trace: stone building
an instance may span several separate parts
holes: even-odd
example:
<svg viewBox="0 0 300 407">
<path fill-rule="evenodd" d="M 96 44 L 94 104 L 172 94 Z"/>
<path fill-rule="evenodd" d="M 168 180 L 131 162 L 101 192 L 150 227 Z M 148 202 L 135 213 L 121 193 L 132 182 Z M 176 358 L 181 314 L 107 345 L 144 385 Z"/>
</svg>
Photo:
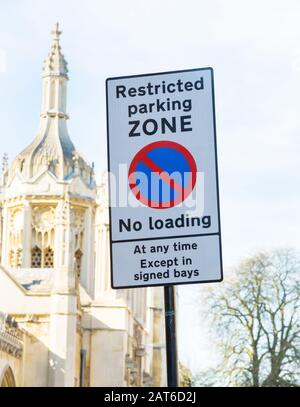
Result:
<svg viewBox="0 0 300 407">
<path fill-rule="evenodd" d="M 0 387 L 14 387 L 21 384 L 22 364 L 22 359 L 24 347 L 24 333 L 18 326 L 17 322 L 8 315 L 6 315 L 0 312 Z"/>
<path fill-rule="evenodd" d="M 69 136 L 67 128 L 68 117 L 66 107 L 68 75 L 67 63 L 61 51 L 59 27 L 57 23 L 52 33 L 52 45 L 43 67 L 43 91 L 39 130 L 31 143 L 9 165 L 5 158 L 0 186 L 0 211 L 1 215 L 0 234 L 1 257 L 0 276 L 0 310 L 14 319 L 14 327 L 3 321 L 0 326 L 0 344 L 4 334 L 15 351 L 9 345 L 0 347 L 0 385 L 39 386 L 140 386 L 165 384 L 165 358 L 162 305 L 163 306 L 162 288 L 146 288 L 126 290 L 114 290 L 110 289 L 109 252 L 109 238 L 106 182 L 95 183 L 94 170 L 76 149 Z"/>
</svg>

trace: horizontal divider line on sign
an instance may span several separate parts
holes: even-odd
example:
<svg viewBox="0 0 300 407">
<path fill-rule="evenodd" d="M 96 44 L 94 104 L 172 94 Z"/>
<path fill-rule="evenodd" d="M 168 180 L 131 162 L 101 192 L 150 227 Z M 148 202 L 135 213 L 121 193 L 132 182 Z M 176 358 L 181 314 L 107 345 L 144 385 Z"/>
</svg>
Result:
<svg viewBox="0 0 300 407">
<path fill-rule="evenodd" d="M 127 242 L 144 241 L 157 240 L 166 239 L 176 239 L 183 238 L 194 237 L 209 236 L 220 235 L 220 232 L 215 232 L 217 233 L 196 234 L 181 235 L 175 236 L 164 236 L 160 237 L 142 238 L 129 239 L 119 240 L 112 240 L 112 243 L 120 243 Z"/>
</svg>

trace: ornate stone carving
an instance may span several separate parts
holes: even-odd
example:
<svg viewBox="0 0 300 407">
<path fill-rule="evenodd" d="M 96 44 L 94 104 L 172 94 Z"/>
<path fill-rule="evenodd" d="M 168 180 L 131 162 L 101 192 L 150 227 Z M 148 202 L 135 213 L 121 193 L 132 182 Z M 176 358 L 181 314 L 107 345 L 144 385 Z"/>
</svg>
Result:
<svg viewBox="0 0 300 407">
<path fill-rule="evenodd" d="M 75 229 L 76 233 L 78 233 L 82 231 L 84 227 L 84 219 L 85 209 L 77 207 L 73 207 L 71 210 L 71 216 L 70 223 L 71 221 L 71 226 Z"/>
<path fill-rule="evenodd" d="M 54 208 L 49 206 L 45 207 L 40 207 L 38 206 L 33 208 L 32 215 L 32 224 L 37 231 L 41 231 L 42 232 L 47 230 L 51 230 L 55 225 L 55 210 Z"/>
<path fill-rule="evenodd" d="M 21 358 L 23 351 L 23 331 L 19 328 L 17 323 L 10 315 L 4 314 L 0 311 L 0 350 L 13 356 L 17 358 Z"/>
<path fill-rule="evenodd" d="M 68 222 L 69 216 L 70 205 L 68 201 L 64 200 L 63 202 L 62 200 L 56 208 L 56 224 L 67 226 Z"/>
<path fill-rule="evenodd" d="M 11 229 L 15 231 L 19 231 L 23 229 L 23 220 L 24 216 L 23 211 L 21 208 L 16 208 L 11 211 L 10 221 L 10 225 Z"/>
</svg>

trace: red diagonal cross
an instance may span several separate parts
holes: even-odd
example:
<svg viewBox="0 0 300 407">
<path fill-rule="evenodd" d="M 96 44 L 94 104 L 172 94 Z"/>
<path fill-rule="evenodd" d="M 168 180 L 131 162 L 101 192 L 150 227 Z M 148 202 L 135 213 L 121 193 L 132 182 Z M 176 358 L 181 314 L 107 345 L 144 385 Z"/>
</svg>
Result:
<svg viewBox="0 0 300 407">
<path fill-rule="evenodd" d="M 181 194 L 183 193 L 183 189 L 181 185 L 168 175 L 165 171 L 146 155 L 142 155 L 144 156 L 140 159 L 150 170 L 158 175 L 164 181 L 177 192 Z"/>
</svg>

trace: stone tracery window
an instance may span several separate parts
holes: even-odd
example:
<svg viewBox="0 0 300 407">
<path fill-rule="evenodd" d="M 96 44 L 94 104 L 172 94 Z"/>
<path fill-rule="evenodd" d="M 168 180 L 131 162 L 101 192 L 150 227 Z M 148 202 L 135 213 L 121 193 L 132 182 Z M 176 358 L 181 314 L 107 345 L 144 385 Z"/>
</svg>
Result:
<svg viewBox="0 0 300 407">
<path fill-rule="evenodd" d="M 44 264 L 45 268 L 52 268 L 54 265 L 54 252 L 52 248 L 51 247 L 47 247 L 44 252 Z"/>
<path fill-rule="evenodd" d="M 16 384 L 14 375 L 12 370 L 9 366 L 6 370 L 2 380 L 0 384 L 0 387 L 16 387 Z"/>
<path fill-rule="evenodd" d="M 9 216 L 10 216 L 9 231 L 9 245 L 10 249 L 8 253 L 8 259 L 9 267 L 13 268 L 17 268 L 22 267 L 22 245 L 23 229 L 24 213 L 22 207 L 18 207 L 16 208 L 11 208 Z"/>
<path fill-rule="evenodd" d="M 15 260 L 16 267 L 20 268 L 22 265 L 22 249 L 20 248 L 18 248 L 16 252 L 16 262 Z"/>
<path fill-rule="evenodd" d="M 33 208 L 32 225 L 32 250 L 31 267 L 36 268 L 54 268 L 54 251 L 55 229 L 55 210 L 53 206 L 37 206 Z"/>
<path fill-rule="evenodd" d="M 80 278 L 81 268 L 81 261 L 83 253 L 82 252 L 80 249 L 77 249 L 75 253 L 75 271 L 78 278 Z"/>
<path fill-rule="evenodd" d="M 78 207 L 73 207 L 71 213 L 71 226 L 75 232 L 74 239 L 75 246 L 74 249 L 74 270 L 77 278 L 80 280 L 81 276 L 84 241 L 84 219 L 85 209 Z"/>
<path fill-rule="evenodd" d="M 42 253 L 41 249 L 37 246 L 36 246 L 32 249 L 31 262 L 31 267 L 34 268 L 40 268 L 41 266 L 42 260 L 41 262 Z"/>
<path fill-rule="evenodd" d="M 10 267 L 14 267 L 15 255 L 15 254 L 14 250 L 10 250 L 9 255 L 9 265 Z"/>
</svg>

